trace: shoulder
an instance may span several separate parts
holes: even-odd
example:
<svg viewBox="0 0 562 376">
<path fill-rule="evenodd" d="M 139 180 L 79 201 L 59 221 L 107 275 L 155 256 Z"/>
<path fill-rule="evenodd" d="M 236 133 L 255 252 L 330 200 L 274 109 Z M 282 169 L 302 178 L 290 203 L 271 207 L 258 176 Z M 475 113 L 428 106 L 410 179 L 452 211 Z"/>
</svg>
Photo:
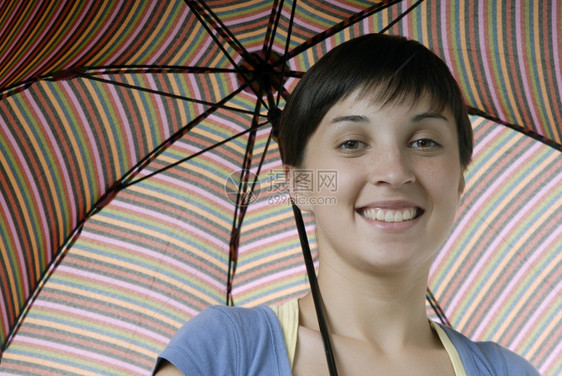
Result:
<svg viewBox="0 0 562 376">
<path fill-rule="evenodd" d="M 449 327 L 441 326 L 444 330 L 457 350 L 468 375 L 517 375 L 540 376 L 536 369 L 526 360 L 519 355 L 493 342 L 474 342 L 462 334 Z"/>
<path fill-rule="evenodd" d="M 159 358 L 167 360 L 185 373 L 206 375 L 211 374 L 225 374 L 240 375 L 253 374 L 253 370 L 263 367 L 282 367 L 283 354 L 285 350 L 282 333 L 275 315 L 269 308 L 262 306 L 251 308 L 240 308 L 221 306 L 214 306 L 203 311 L 187 322 L 175 335 Z"/>
</svg>

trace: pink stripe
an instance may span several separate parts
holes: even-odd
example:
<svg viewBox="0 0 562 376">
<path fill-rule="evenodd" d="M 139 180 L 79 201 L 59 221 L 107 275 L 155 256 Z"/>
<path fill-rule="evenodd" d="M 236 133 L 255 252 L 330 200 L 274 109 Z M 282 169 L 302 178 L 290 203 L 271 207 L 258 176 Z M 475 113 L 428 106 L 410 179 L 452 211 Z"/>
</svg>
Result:
<svg viewBox="0 0 562 376">
<path fill-rule="evenodd" d="M 160 139 L 156 140 L 156 146 L 161 144 L 161 143 L 169 138 L 169 133 L 170 125 L 166 116 L 168 112 L 163 103 L 161 96 L 157 95 L 150 96 L 155 103 L 158 110 L 158 114 L 160 119 L 160 124 L 156 125 L 162 131 L 160 135 Z M 154 75 L 147 75 L 147 80 L 150 86 L 156 90 L 157 90 L 158 86 L 154 80 Z M 199 98 L 198 96 L 195 98 Z"/>
<path fill-rule="evenodd" d="M 296 242 L 295 236 L 296 234 L 292 231 L 286 231 L 276 235 L 267 235 L 267 240 L 259 240 L 252 242 L 247 241 L 240 245 L 240 252 L 243 253 L 249 252 L 253 252 L 257 250 L 261 250 L 264 246 L 287 240 L 293 240 Z"/>
<path fill-rule="evenodd" d="M 25 296 L 28 296 L 30 292 L 29 287 L 29 283 L 25 269 L 26 264 L 21 245 L 16 235 L 15 239 L 14 244 L 19 266 L 19 270 L 24 286 L 24 292 Z M 15 235 L 19 233 L 16 229 L 14 221 L 11 216 L 6 217 L 8 218 L 4 218 L 10 230 L 10 233 Z M 9 213 L 8 204 L 5 200 L 4 195 L 0 195 L 0 204 L 3 213 Z M 9 129 L 3 121 L 1 123 L 2 126 L 8 133 Z M 7 315 L 2 315 L 3 319 L 7 321 Z M 13 143 L 13 137 L 11 143 L 15 148 L 17 145 Z M 4 304 L 1 308 L 5 309 Z M 0 116 L 0 121 L 3 120 Z M 10 137 L 11 135 L 9 132 L 8 134 Z M 3 303 L 6 300 L 2 300 Z M 25 160 L 22 161 L 25 163 Z"/>
<path fill-rule="evenodd" d="M 210 49 L 211 45 L 215 44 L 214 43 L 210 37 L 206 37 L 205 36 L 204 41 L 201 45 L 197 44 L 200 46 L 197 50 L 198 50 L 198 53 L 193 56 L 190 60 L 190 62 L 197 63 L 205 53 L 206 55 Z"/>
<path fill-rule="evenodd" d="M 18 58 L 18 61 L 24 61 L 29 55 L 33 53 L 37 53 L 37 49 L 34 44 L 33 46 L 28 46 L 26 54 Z M 28 38 L 29 34 L 25 33 L 20 33 L 21 37 L 18 42 L 14 41 L 13 46 L 15 46 L 19 52 L 22 52 L 20 48 L 17 48 L 19 46 L 22 44 L 22 38 L 25 38 L 24 41 Z M 34 6 L 31 15 L 26 19 L 30 20 L 34 19 L 36 14 L 40 7 L 36 6 L 35 8 Z M 36 73 L 37 69 L 33 72 L 29 73 L 23 72 L 25 74 L 25 78 L 33 77 Z M 51 24 L 42 30 L 51 29 L 52 21 Z M 23 28 L 30 27 L 27 23 Z M 56 18 L 55 16 L 52 20 L 54 21 Z M 39 43 L 41 42 L 36 42 Z"/>
<path fill-rule="evenodd" d="M 235 163 L 235 161 L 215 152 L 210 152 L 204 153 L 204 158 L 216 162 L 221 167 L 232 172 L 237 171 L 241 168 L 239 164 Z M 181 150 L 183 150 L 191 153 L 192 155 L 201 151 L 202 149 L 190 143 L 184 141 L 182 142 L 177 142 L 174 146 Z M 240 163 L 242 160 L 242 156 L 240 156 Z"/>
<path fill-rule="evenodd" d="M 355 13 L 359 12 L 363 10 L 363 8 L 359 7 L 354 7 L 353 4 L 347 3 L 342 3 L 341 1 L 331 0 L 330 1 L 326 1 L 330 4 L 338 7 L 339 8 L 344 9 L 351 12 Z"/>
<path fill-rule="evenodd" d="M 551 181 L 538 192 L 534 194 L 531 200 L 519 211 L 517 216 L 511 218 L 507 226 L 503 228 L 501 232 L 490 245 L 490 249 L 496 249 L 500 243 L 502 243 L 504 237 L 511 232 L 512 228 L 518 224 L 520 220 L 523 220 L 528 212 L 533 210 L 533 209 L 537 204 L 538 201 L 542 201 L 543 197 L 549 195 L 546 193 L 557 185 L 561 182 L 554 179 Z M 503 184 L 497 182 L 491 187 L 496 187 Z M 517 169 L 514 167 L 507 170 L 507 171 Z M 535 148 L 538 148 L 538 144 Z M 529 150 L 528 154 L 531 153 Z"/>
<path fill-rule="evenodd" d="M 62 181 L 65 186 L 68 196 L 66 201 L 71 210 L 65 209 L 72 214 L 70 219 L 69 217 L 69 225 L 76 223 L 77 211 L 75 203 L 78 199 L 72 195 L 75 191 L 70 184 L 72 180 L 67 170 L 67 166 L 65 164 L 65 160 L 59 146 L 59 141 L 48 126 L 40 127 L 45 133 L 50 143 L 49 148 L 56 156 L 57 162 L 60 163 L 57 170 L 63 177 Z M 29 91 L 25 91 L 24 94 L 31 105 L 38 119 L 39 119 L 38 124 L 47 124 L 51 123 L 45 118 L 43 111 L 31 95 Z"/>
<path fill-rule="evenodd" d="M 84 17 L 92 10 L 86 9 L 80 13 L 80 19 L 75 19 L 74 26 L 63 35 L 67 36 L 57 44 L 60 46 L 65 46 L 70 38 L 73 37 L 78 27 L 84 23 Z M 54 22 L 59 19 L 60 12 L 62 7 L 59 7 L 57 14 L 52 17 L 50 22 L 48 26 L 44 27 L 44 30 L 51 30 Z M 39 74 L 45 68 L 42 66 L 38 66 L 35 70 L 28 74 L 28 77 L 32 77 Z M 49 56 L 45 56 L 42 60 L 44 62 L 49 62 L 52 58 L 53 55 L 59 52 L 59 49 L 54 49 Z M 63 67 L 68 67 L 72 66 L 75 62 L 83 57 L 80 53 L 76 58 L 66 63 Z M 22 60 L 26 58 L 30 53 L 37 53 L 37 49 L 34 46 L 28 49 L 28 53 L 22 58 Z M 84 51 L 88 51 L 90 46 L 82 48 Z M 42 40 L 38 40 L 36 44 L 40 44 Z M 108 21 L 107 25 L 111 24 Z M 94 45 L 97 41 L 93 42 Z"/>
<path fill-rule="evenodd" d="M 187 80 L 189 84 L 188 90 L 194 94 L 191 95 L 195 98 L 200 98 L 205 99 L 203 95 L 201 93 L 199 89 L 199 86 L 196 77 L 198 75 L 191 74 L 187 76 Z M 200 114 L 204 113 L 206 109 L 204 105 L 197 103 L 193 103 L 194 106 Z M 212 90 L 212 87 L 210 87 L 209 90 Z"/>
<path fill-rule="evenodd" d="M 148 329 L 151 328 L 133 324 L 111 316 L 104 315 L 83 309 L 76 308 L 65 304 L 53 303 L 55 302 L 38 299 L 34 303 L 34 307 L 64 312 L 68 315 L 73 315 L 84 319 L 89 322 L 96 322 L 107 323 L 114 327 L 118 327 L 132 333 L 139 333 L 148 338 L 151 338 L 159 342 L 167 342 L 168 338 Z M 80 274 L 94 274 L 78 270 L 74 270 L 60 264 L 58 271 L 61 267 L 63 272 L 71 272 L 68 274 L 78 275 L 80 279 Z M 140 285 L 135 287 L 139 289 Z"/>
<path fill-rule="evenodd" d="M 551 352 L 550 356 L 544 361 L 539 370 L 540 374 L 542 375 L 546 375 L 546 373 L 554 363 L 559 362 L 562 352 L 562 342 L 559 342 L 555 349 Z"/>
<path fill-rule="evenodd" d="M 480 207 L 488 200 L 484 195 L 480 195 L 479 200 L 469 206 L 470 210 L 465 212 L 460 223 L 455 228 L 442 248 L 443 249 L 452 249 L 455 244 L 467 227 L 469 227 L 469 222 L 473 221 L 476 217 L 476 213 L 480 211 Z M 500 127 L 494 127 L 488 132 L 486 137 L 476 144 L 474 150 L 474 155 L 480 154 L 481 150 L 486 148 L 488 143 L 493 141 L 500 132 Z M 448 256 L 447 252 L 439 252 L 432 266 L 431 274 L 433 275 L 443 261 Z"/>
<path fill-rule="evenodd" d="M 489 144 L 493 143 L 502 133 L 504 129 L 499 125 L 490 121 L 483 120 L 483 125 L 487 128 L 484 132 L 486 136 L 481 139 L 474 147 L 474 155 L 480 155 L 489 148 Z"/>
<path fill-rule="evenodd" d="M 112 369 L 116 367 L 136 372 L 138 374 L 146 374 L 147 370 L 122 361 L 115 357 L 113 358 L 96 353 L 91 351 L 87 351 L 73 346 L 66 345 L 62 342 L 56 342 L 45 340 L 35 337 L 28 337 L 22 334 L 18 336 L 18 342 L 25 343 L 31 345 L 32 347 L 41 346 L 51 351 L 55 350 L 57 352 L 72 354 L 79 356 L 85 359 L 94 359 L 105 364 Z M 66 364 L 63 359 L 60 364 Z M 165 343 L 169 340 L 166 339 L 164 343 Z"/>
<path fill-rule="evenodd" d="M 214 152 L 208 152 L 204 153 L 204 157 L 212 161 L 216 162 L 221 167 L 232 172 L 240 170 L 240 165 L 237 164 L 221 155 L 219 155 Z M 201 148 L 189 143 L 185 142 L 179 142 L 173 145 L 181 150 L 188 152 L 192 155 L 201 151 Z"/>
<path fill-rule="evenodd" d="M 534 269 L 536 260 L 544 256 L 545 249 L 560 235 L 555 232 L 550 234 L 552 235 L 542 243 L 540 248 L 533 251 L 530 256 L 527 256 L 524 263 L 514 276 L 510 280 L 509 284 L 503 288 L 502 294 L 498 297 L 496 299 L 495 303 L 488 309 L 488 313 L 480 320 L 481 324 L 474 333 L 474 338 L 481 338 L 482 333 L 486 328 L 487 323 L 493 318 L 500 309 L 501 306 L 505 304 L 505 301 L 509 298 L 525 278 L 526 275 L 538 274 Z M 491 245 L 489 249 L 495 249 L 495 245 Z M 503 238 L 500 234 L 497 239 L 501 239 Z M 507 230 L 501 232 L 503 233 L 510 232 Z M 544 300 L 544 302 L 548 302 L 550 300 Z"/>
<path fill-rule="evenodd" d="M 169 37 L 163 41 L 160 49 L 156 50 L 154 54 L 151 59 L 147 60 L 146 64 L 150 65 L 157 63 L 157 59 L 161 58 L 163 54 L 165 54 L 167 48 L 173 44 L 180 34 L 180 30 L 181 22 L 176 22 L 175 26 L 172 30 L 168 32 Z M 188 19 L 189 11 L 189 7 L 184 7 L 182 13 L 177 16 L 177 19 L 184 20 Z"/>
<path fill-rule="evenodd" d="M 105 14 L 111 15 L 100 24 L 104 26 L 97 31 L 97 36 L 105 35 L 105 33 L 109 27 L 114 24 L 114 20 L 120 12 L 116 11 L 110 12 L 106 11 Z M 98 14 L 100 11 L 89 9 L 96 3 L 90 3 L 90 7 L 83 10 L 80 19 L 74 24 L 76 25 L 68 35 L 72 35 L 72 34 L 79 25 L 83 25 L 85 21 L 84 18 L 91 12 Z M 77 62 L 78 62 L 84 58 L 83 54 L 79 53 L 71 60 L 67 61 L 66 67 L 71 67 L 76 66 Z M 99 40 L 97 39 L 95 40 L 90 40 L 90 43 L 87 45 L 82 47 L 81 51 L 91 51 L 96 49 L 95 45 L 99 44 Z"/>
<path fill-rule="evenodd" d="M 13 150 L 16 152 L 19 160 L 17 164 L 23 168 L 19 169 L 25 174 L 26 179 L 29 183 L 28 187 L 32 193 L 34 204 L 33 202 L 27 203 L 34 206 L 35 211 L 39 216 L 41 236 L 45 240 L 46 244 L 51 244 L 51 234 L 48 230 L 48 221 L 45 212 L 46 207 L 42 199 L 42 195 L 38 190 L 37 184 L 33 175 L 34 172 L 26 162 L 27 158 L 23 155 L 11 133 L 7 133 Z M 37 244 L 37 250 L 43 249 L 42 248 L 39 243 L 41 242 L 38 236 L 38 234 L 33 231 L 29 231 L 31 238 L 36 240 Z M 44 130 L 50 136 L 52 136 L 50 130 L 45 127 Z M 34 137 L 36 141 L 40 144 L 36 137 L 26 132 L 30 137 Z M 46 255 L 46 262 L 49 263 L 49 255 Z M 30 101 L 35 109 L 36 108 L 35 103 Z M 30 100 L 28 91 L 26 95 Z M 26 290 L 26 294 L 29 294 L 29 290 Z M 36 170 L 35 173 L 40 174 Z"/>
<path fill-rule="evenodd" d="M 108 85 L 109 92 L 112 99 L 112 105 L 117 108 L 117 113 L 120 119 L 120 124 L 117 126 L 124 131 L 127 143 L 124 147 L 128 153 L 129 165 L 125 168 L 129 168 L 136 164 L 137 158 L 135 151 L 136 140 L 132 137 L 131 129 L 136 125 L 131 125 L 126 115 L 127 112 L 124 107 L 114 85 Z M 103 78 L 110 79 L 109 76 L 104 75 Z"/>
<path fill-rule="evenodd" d="M 449 41 L 450 35 L 450 29 L 446 27 L 441 27 L 441 32 L 442 52 L 443 56 L 442 57 L 446 62 L 450 69 L 454 74 L 454 69 L 455 65 L 450 53 Z M 450 3 L 448 2 L 441 1 L 440 25 L 448 25 L 449 23 L 448 15 Z M 458 81 L 458 76 L 456 78 Z"/>
<path fill-rule="evenodd" d="M 529 331 L 536 328 L 536 322 L 542 319 L 550 304 L 558 302 L 558 306 L 560 298 L 561 288 L 558 284 L 557 288 L 553 288 L 550 292 L 548 296 L 541 300 L 542 302 L 539 307 L 535 309 L 534 313 L 531 317 L 526 323 L 524 329 L 520 331 L 511 344 L 511 348 L 517 348 L 521 346 L 521 342 L 529 337 Z M 560 327 L 557 329 L 560 330 Z"/>
<path fill-rule="evenodd" d="M 12 5 L 15 5 L 14 11 L 9 14 L 9 16 L 4 23 L 4 27 L 0 31 L 0 35 L 4 36 L 6 39 L 8 34 L 9 34 L 8 27 L 13 21 L 14 17 L 19 13 L 19 8 L 25 8 L 26 2 L 13 2 Z M 5 59 L 0 59 L 0 66 L 5 67 Z M 22 44 L 16 42 L 11 45 L 14 47 L 18 47 Z M 12 51 L 6 51 L 5 56 L 7 57 L 11 55 L 10 52 Z M 38 7 L 32 7 L 37 13 Z M 22 36 L 27 36 L 27 33 L 21 33 Z M 0 87 L 4 87 L 3 83 Z"/>
<path fill-rule="evenodd" d="M 556 83 L 558 83 L 558 98 L 562 97 L 562 72 L 560 59 L 560 55 L 562 52 L 559 51 L 560 41 L 558 34 L 558 28 L 560 25 L 559 12 L 557 8 L 560 2 L 557 1 L 551 1 L 550 4 L 552 8 L 551 12 L 552 16 L 551 25 L 558 25 L 558 27 L 552 27 L 550 28 L 552 39 L 550 44 L 553 49 L 552 57 L 554 61 L 554 72 L 556 76 Z"/>
<path fill-rule="evenodd" d="M 127 39 L 128 43 L 124 43 L 121 49 L 117 50 L 118 51 L 113 52 L 112 56 L 119 56 L 131 49 L 131 43 L 137 41 L 138 36 L 140 32 L 146 29 L 150 28 L 150 26 L 145 26 L 153 12 L 153 10 L 158 2 L 154 2 L 147 2 L 151 5 L 149 9 L 145 10 L 144 16 L 141 21 L 135 24 L 135 28 L 133 33 L 127 35 Z M 130 29 L 132 25 L 128 24 L 128 29 Z M 120 12 L 115 12 L 116 15 Z"/>
<path fill-rule="evenodd" d="M 121 208 L 134 213 L 138 213 L 150 218 L 154 218 L 156 222 L 163 222 L 169 224 L 175 229 L 179 228 L 183 230 L 187 233 L 193 233 L 202 239 L 209 241 L 216 247 L 223 247 L 224 243 L 221 239 L 211 236 L 206 232 L 202 231 L 188 223 L 157 211 L 150 210 L 145 208 L 123 202 L 119 200 L 115 200 L 112 204 L 113 206 Z"/>
<path fill-rule="evenodd" d="M 463 285 L 455 291 L 456 293 L 450 304 L 451 307 L 456 307 L 460 300 L 463 299 L 467 289 L 473 286 L 473 280 L 479 275 L 480 271 L 489 260 L 483 257 L 478 262 L 472 269 L 471 273 L 465 276 Z M 518 218 L 523 217 L 526 212 L 532 209 L 533 205 L 538 201 L 539 198 L 537 194 L 520 212 L 517 217 L 512 218 L 508 227 L 502 229 L 501 233 L 496 236 L 496 239 L 493 244 L 495 246 L 499 242 L 504 239 L 506 233 L 510 231 L 514 224 L 518 223 Z M 513 171 L 517 169 L 520 166 L 517 164 L 512 164 L 510 168 L 506 169 L 503 174 L 496 179 L 494 184 L 488 188 L 488 191 L 494 191 L 498 186 L 503 185 L 507 177 L 513 175 Z M 479 212 L 481 207 L 486 203 L 487 199 L 486 195 L 481 195 L 481 196 L 477 203 L 474 205 L 472 210 L 465 214 L 465 221 L 472 220 L 478 217 L 477 212 Z M 521 158 L 521 160 L 529 158 L 533 156 L 535 150 L 540 146 L 534 144 Z M 458 227 L 461 228 L 466 228 L 464 224 Z M 494 249 L 492 245 L 489 249 Z"/>
<path fill-rule="evenodd" d="M 305 270 L 304 263 L 302 265 L 288 269 L 278 273 L 271 274 L 267 274 L 265 277 L 254 280 L 250 283 L 247 283 L 242 286 L 236 286 L 233 290 L 233 294 L 236 295 L 243 294 L 251 290 L 259 287 L 263 287 L 263 285 L 271 284 L 277 281 L 285 279 L 290 276 L 297 274 L 302 274 Z"/>
<path fill-rule="evenodd" d="M 211 201 L 218 205 L 221 208 L 227 210 L 231 210 L 233 205 L 228 199 L 227 197 L 218 197 L 214 195 L 209 194 L 209 191 L 199 187 L 173 177 L 162 174 L 158 174 L 158 175 L 152 178 L 153 179 L 171 184 L 172 184 L 176 187 L 180 187 L 184 189 L 189 189 L 190 193 L 190 196 L 198 196 L 202 198 L 206 201 Z"/>
<path fill-rule="evenodd" d="M 33 189 L 35 198 L 37 199 L 36 185 L 30 177 L 31 169 L 27 163 L 26 159 L 5 123 L 1 124 L 6 132 L 8 141 L 16 155 L 18 160 L 17 164 L 21 167 L 21 171 L 25 174 L 30 183 L 31 189 Z M 15 243 L 17 249 L 20 266 L 23 267 L 27 264 L 25 261 L 25 257 L 21 248 L 21 244 L 17 241 Z M 26 297 L 30 292 L 28 281 L 28 275 L 22 268 L 20 271 L 24 285 L 24 290 Z M 9 218 L 10 228 L 14 230 L 11 234 L 17 234 L 20 232 L 15 229 L 13 220 Z M 39 200 L 36 207 L 37 211 L 44 214 L 39 207 L 42 201 Z M 47 232 L 43 225 L 40 230 L 43 232 L 43 236 L 47 236 Z M 38 243 L 35 236 L 31 236 L 31 243 L 35 239 L 35 243 Z M 36 249 L 40 249 L 39 245 L 36 244 Z M 3 204 L 7 206 L 7 202 L 3 201 Z M 47 223 L 43 220 L 43 224 Z M 17 189 L 19 188 L 15 187 L 13 188 Z M 5 212 L 9 214 L 9 211 Z"/>
<path fill-rule="evenodd" d="M 195 268 L 174 258 L 170 257 L 158 252 L 135 245 L 137 244 L 121 241 L 116 238 L 108 239 L 107 237 L 93 233 L 82 231 L 81 238 L 99 242 L 99 244 L 106 244 L 109 242 L 113 245 L 122 249 L 126 249 L 149 257 L 156 260 L 160 260 L 169 265 L 173 265 L 175 269 L 185 271 L 186 275 L 196 276 L 200 279 L 216 289 L 224 289 L 224 282 L 213 279 L 210 275 L 202 273 L 202 271 Z"/>
<path fill-rule="evenodd" d="M 311 23 L 305 16 L 302 18 L 298 12 L 295 15 L 295 19 L 293 28 L 304 30 L 309 30 L 315 33 L 321 33 L 326 30 L 321 26 L 316 25 Z M 282 8 L 282 16 L 286 19 L 290 19 L 291 15 L 290 9 L 287 7 Z"/>
<path fill-rule="evenodd" d="M 525 60 L 528 55 L 527 55 L 522 46 L 525 37 L 522 33 L 525 23 L 524 17 L 522 17 L 521 10 L 523 7 L 520 0 L 518 0 L 514 7 L 515 11 L 515 20 L 519 22 L 519 27 L 515 27 L 517 47 L 517 51 L 519 58 L 518 65 L 520 69 L 520 74 L 524 89 L 524 98 L 529 98 L 528 105 L 533 121 L 540 134 L 545 134 L 535 110 L 535 105 L 533 100 L 533 96 L 529 87 L 528 77 L 528 73 Z"/>
<path fill-rule="evenodd" d="M 478 22 L 480 48 L 479 51 L 482 56 L 482 65 L 484 69 L 486 80 L 486 82 L 491 83 L 495 82 L 491 75 L 489 63 L 488 50 L 489 45 L 486 42 L 485 37 L 487 34 L 485 28 L 484 22 L 480 21 L 482 22 Z M 501 119 L 505 119 L 505 115 L 499 102 L 496 93 L 497 87 L 496 89 L 493 85 L 489 85 L 490 92 L 494 106 L 495 111 L 497 112 L 497 116 Z M 481 0 L 478 4 L 478 14 L 477 19 L 483 20 L 485 12 L 484 9 L 484 2 Z M 482 90 L 482 93 L 485 93 L 485 90 Z"/>
<path fill-rule="evenodd" d="M 234 26 L 239 25 L 245 23 L 250 23 L 255 24 L 258 17 L 261 18 L 267 18 L 271 12 L 271 10 L 267 9 L 260 13 L 254 14 L 250 16 L 243 18 L 231 17 L 232 21 L 224 21 L 225 26 Z"/>
<path fill-rule="evenodd" d="M 0 289 L 0 308 L 2 323 L 2 327 L 5 335 L 7 336 L 10 330 L 10 326 L 7 318 L 8 316 L 5 303 L 7 301 L 7 297 L 5 297 L 2 293 L 2 289 Z M 0 204 L 3 200 L 3 199 L 1 195 L 0 196 Z M 0 350 L 0 354 L 1 356 L 1 352 Z M 22 265 L 24 264 L 19 264 Z M 18 312 L 13 312 L 16 313 Z"/>
<path fill-rule="evenodd" d="M 401 25 L 402 25 L 403 29 L 402 30 L 402 34 L 407 37 L 411 39 L 412 39 L 409 32 L 409 22 L 407 22 L 410 18 L 411 17 L 406 17 L 405 21 L 404 19 L 398 24 Z M 402 2 L 401 7 L 402 5 L 402 13 L 406 12 L 410 5 L 405 2 Z M 421 40 L 422 35 L 421 34 L 419 39 Z"/>
<path fill-rule="evenodd" d="M 106 185 L 103 169 L 103 167 L 97 146 L 99 142 L 93 134 L 91 127 L 91 122 L 84 112 L 84 109 L 78 100 L 69 84 L 65 81 L 60 81 L 61 85 L 67 93 L 71 94 L 70 96 L 73 107 L 76 109 L 76 113 L 80 119 L 82 125 L 81 130 L 84 131 L 91 146 L 91 153 L 90 157 L 93 159 L 97 174 L 97 181 L 98 187 L 104 188 Z M 74 212 L 76 211 L 74 200 L 69 200 Z M 69 185 L 66 189 L 71 189 Z M 68 191 L 73 193 L 72 189 Z"/>
</svg>

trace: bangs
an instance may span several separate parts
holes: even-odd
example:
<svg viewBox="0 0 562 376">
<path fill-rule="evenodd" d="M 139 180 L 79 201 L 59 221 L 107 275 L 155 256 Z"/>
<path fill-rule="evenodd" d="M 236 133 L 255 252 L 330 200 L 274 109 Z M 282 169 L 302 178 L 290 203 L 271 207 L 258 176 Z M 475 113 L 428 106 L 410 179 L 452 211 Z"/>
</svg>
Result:
<svg viewBox="0 0 562 376">
<path fill-rule="evenodd" d="M 455 102 L 453 98 L 458 98 L 460 93 L 455 90 L 457 84 L 447 69 L 437 69 L 433 55 L 414 53 L 398 67 L 394 67 L 390 64 L 378 64 L 374 70 L 372 66 L 367 69 L 359 69 L 358 76 L 365 75 L 354 91 L 358 92 L 358 99 L 368 98 L 373 102 L 383 107 L 395 105 L 414 105 L 422 97 L 429 96 L 431 104 L 430 111 L 441 112 L 447 109 L 454 113 L 465 104 Z"/>
</svg>

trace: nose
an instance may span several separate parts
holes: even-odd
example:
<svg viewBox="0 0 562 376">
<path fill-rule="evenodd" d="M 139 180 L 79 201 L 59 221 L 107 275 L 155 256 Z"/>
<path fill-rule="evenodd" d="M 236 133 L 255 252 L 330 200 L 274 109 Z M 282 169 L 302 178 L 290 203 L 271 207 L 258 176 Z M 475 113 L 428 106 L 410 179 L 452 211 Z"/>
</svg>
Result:
<svg viewBox="0 0 562 376">
<path fill-rule="evenodd" d="M 396 148 L 386 148 L 375 153 L 370 161 L 370 175 L 369 180 L 371 184 L 378 185 L 386 185 L 395 188 L 402 186 L 402 185 L 415 182 L 415 176 L 410 159 L 407 155 Z"/>
</svg>

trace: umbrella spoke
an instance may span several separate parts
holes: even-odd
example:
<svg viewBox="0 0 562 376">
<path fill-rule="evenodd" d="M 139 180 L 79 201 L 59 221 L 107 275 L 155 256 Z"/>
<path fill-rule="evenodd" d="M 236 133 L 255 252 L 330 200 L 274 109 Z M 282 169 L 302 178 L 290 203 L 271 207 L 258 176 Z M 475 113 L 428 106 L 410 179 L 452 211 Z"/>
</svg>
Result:
<svg viewBox="0 0 562 376">
<path fill-rule="evenodd" d="M 451 327 L 451 324 L 437 300 L 428 285 L 426 292 L 426 299 L 427 301 L 430 305 L 442 324 Z"/>
<path fill-rule="evenodd" d="M 201 20 L 201 16 L 205 18 L 207 22 L 213 26 L 214 30 L 218 32 L 225 41 L 239 54 L 245 58 L 251 58 L 251 55 L 240 42 L 236 37 L 221 20 L 204 1 L 185 0 L 187 4 L 207 30 L 207 24 Z M 220 45 L 216 39 L 215 42 Z"/>
<path fill-rule="evenodd" d="M 317 34 L 286 54 L 289 59 L 305 51 L 328 38 L 329 37 L 370 16 L 398 3 L 402 2 L 404 0 L 394 0 L 374 5 L 345 19 L 332 27 L 322 32 Z"/>
<path fill-rule="evenodd" d="M 559 151 L 562 151 L 562 145 L 553 140 L 546 137 L 528 128 L 502 120 L 491 115 L 477 108 L 472 107 L 468 106 L 468 113 L 472 115 L 477 115 L 481 117 L 485 118 L 494 122 L 505 126 L 529 136 L 536 140 L 541 142 Z"/>
<path fill-rule="evenodd" d="M 238 192 L 234 212 L 229 248 L 229 260 L 227 280 L 226 305 L 234 305 L 232 293 L 234 274 L 235 276 L 239 252 L 240 233 L 242 224 L 245 216 L 248 204 L 250 203 L 255 185 L 255 181 L 249 186 L 250 171 L 256 137 L 257 128 L 259 116 L 261 109 L 259 100 L 256 104 L 255 111 L 250 130 L 243 162 L 241 172 L 240 180 L 238 186 Z"/>
<path fill-rule="evenodd" d="M 115 81 L 94 76 L 87 74 L 81 74 L 77 76 L 79 77 L 110 84 L 149 93 L 172 98 L 200 104 L 217 108 L 221 108 L 236 112 L 248 114 L 254 114 L 250 111 L 225 105 L 223 100 L 217 103 L 188 97 L 147 88 L 131 84 Z"/>
<path fill-rule="evenodd" d="M 289 23 L 287 34 L 287 40 L 286 38 L 285 48 L 281 65 L 282 67 L 286 66 L 288 58 L 288 52 L 291 39 L 293 24 L 294 26 L 294 16 L 295 18 L 297 0 L 294 0 L 293 6 L 291 10 L 291 17 Z M 283 88 L 282 84 L 284 81 L 285 76 L 287 76 L 287 72 L 283 68 L 281 71 L 281 83 L 279 88 L 277 88 L 277 94 L 278 92 L 276 103 L 276 107 L 278 107 L 280 102 L 281 97 L 287 98 L 289 97 L 285 97 Z"/>
<path fill-rule="evenodd" d="M 251 75 L 247 74 L 233 59 L 213 32 L 214 29 L 238 54 L 242 56 L 242 62 L 246 62 L 253 67 L 257 67 L 263 63 L 255 54 L 250 54 L 209 7 L 202 1 L 185 0 L 185 2 L 213 40 L 236 70 L 239 75 L 243 78 L 246 83 L 251 83 L 252 79 Z M 265 103 L 252 84 L 248 85 L 260 102 L 267 108 L 267 103 Z M 202 11 L 200 4 L 204 7 L 206 11 Z M 213 29 L 209 28 L 209 24 L 213 25 Z"/>
<path fill-rule="evenodd" d="M 275 0 L 273 5 L 271 14 L 269 19 L 267 28 L 264 40 L 263 53 L 264 51 L 267 60 L 268 60 L 272 50 L 279 22 L 282 12 L 281 12 L 284 5 L 284 0 L 278 1 L 280 0 Z"/>
<path fill-rule="evenodd" d="M 192 129 L 198 124 L 218 109 L 225 103 L 230 100 L 242 90 L 242 88 L 237 89 L 237 90 L 221 100 L 217 105 L 208 109 L 203 113 L 183 127 L 149 153 L 124 175 L 120 182 L 118 182 L 116 190 L 120 190 L 131 185 L 139 182 L 147 178 L 155 175 L 157 173 L 152 173 L 136 180 L 132 182 L 132 179 L 144 168 L 166 149 Z M 168 167 L 158 171 L 160 172 L 171 167 Z"/>
<path fill-rule="evenodd" d="M 158 65 L 109 65 L 101 67 L 91 67 L 87 66 L 83 67 L 88 71 L 84 72 L 90 75 L 103 74 L 124 74 L 147 73 L 194 73 L 198 74 L 205 73 L 237 73 L 236 69 L 210 67 L 188 66 Z"/>
<path fill-rule="evenodd" d="M 252 127 L 245 130 L 212 145 L 193 154 L 183 158 L 175 162 L 142 177 L 121 186 L 121 188 L 126 188 L 158 174 L 168 170 L 190 160 L 201 155 L 210 151 L 218 147 L 228 143 L 235 139 L 248 133 L 252 131 Z M 257 125 L 256 128 L 260 128 L 268 124 L 270 122 L 265 122 Z"/>
<path fill-rule="evenodd" d="M 405 11 L 396 18 L 380 31 L 378 32 L 380 33 L 384 33 L 397 23 L 414 9 L 424 1 L 425 0 L 418 0 L 418 1 Z"/>
</svg>

